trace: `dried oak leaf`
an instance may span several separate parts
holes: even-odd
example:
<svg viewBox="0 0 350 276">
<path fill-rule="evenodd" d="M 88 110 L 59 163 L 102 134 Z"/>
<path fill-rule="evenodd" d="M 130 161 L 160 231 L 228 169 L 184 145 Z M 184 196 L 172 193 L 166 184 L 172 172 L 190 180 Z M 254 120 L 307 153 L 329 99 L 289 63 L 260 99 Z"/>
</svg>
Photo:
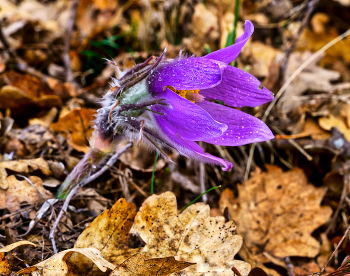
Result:
<svg viewBox="0 0 350 276">
<path fill-rule="evenodd" d="M 316 239 L 310 235 L 317 228 L 327 222 L 333 212 L 329 206 L 320 206 L 325 190 L 321 188 L 316 188 L 312 185 L 308 183 L 305 175 L 301 169 L 297 168 L 287 172 L 282 172 L 282 169 L 272 166 L 267 166 L 268 172 L 262 172 L 258 169 L 253 173 L 251 178 L 242 185 L 238 186 L 239 197 L 235 199 L 233 193 L 225 191 L 222 195 L 219 204 L 222 210 L 226 207 L 223 202 L 231 202 L 233 206 L 228 206 L 232 217 L 237 223 L 237 228 L 244 239 L 245 243 L 244 249 L 240 253 L 246 260 L 250 260 L 258 266 L 262 267 L 262 263 L 271 262 L 278 263 L 278 259 L 290 256 L 315 257 L 320 251 L 320 245 Z M 231 197 L 230 201 L 223 198 L 225 197 Z"/>
<path fill-rule="evenodd" d="M 68 271 L 68 266 L 66 262 L 70 255 L 75 252 L 83 255 L 89 259 L 102 271 L 107 271 L 107 268 L 113 269 L 115 265 L 113 265 L 107 261 L 101 256 L 100 251 L 94 248 L 83 248 L 79 249 L 76 248 L 63 251 L 54 255 L 48 259 L 33 266 L 20 270 L 17 274 L 27 274 L 34 271 L 38 271 L 40 275 L 47 276 L 63 276 L 67 275 Z M 84 273 L 80 275 L 85 275 Z"/>
<path fill-rule="evenodd" d="M 9 245 L 2 248 L 0 248 L 0 275 L 8 275 L 12 272 L 10 268 L 11 268 L 9 263 L 7 259 L 4 259 L 5 253 L 10 251 L 18 247 L 19 246 L 25 245 L 29 245 L 36 246 L 36 245 L 28 241 L 20 241 Z"/>
<path fill-rule="evenodd" d="M 151 276 L 155 275 L 160 276 L 167 276 L 184 269 L 195 264 L 183 261 L 176 261 L 174 257 L 156 258 L 151 259 L 147 258 L 144 254 L 135 254 L 119 265 L 117 267 L 109 276 Z"/>
<path fill-rule="evenodd" d="M 20 206 L 22 202 L 26 202 L 30 204 L 34 204 L 40 201 L 46 200 L 55 197 L 49 191 L 43 188 L 42 180 L 38 177 L 34 176 L 29 176 L 30 183 L 26 180 L 17 180 L 15 176 L 13 174 L 7 178 L 8 186 L 7 190 L 0 190 L 0 208 L 7 208 L 10 212 L 17 210 Z"/>
<path fill-rule="evenodd" d="M 93 131 L 92 124 L 94 117 L 97 111 L 93 109 L 82 109 L 75 109 L 71 111 L 63 117 L 59 118 L 58 122 L 50 124 L 50 128 L 55 131 L 64 134 L 67 138 L 70 145 L 75 149 L 82 152 L 87 153 L 89 149 L 88 140 L 91 136 Z"/>
<path fill-rule="evenodd" d="M 234 267 L 243 276 L 247 276 L 250 269 L 250 265 L 242 261 L 234 260 L 234 257 L 242 246 L 242 237 L 236 234 L 235 222 L 231 221 L 226 223 L 224 217 L 210 217 L 210 206 L 200 203 L 192 205 L 179 215 L 177 213 L 177 207 L 176 198 L 174 194 L 170 192 L 166 192 L 160 195 L 154 195 L 145 200 L 135 218 L 135 222 L 130 233 L 139 234 L 146 244 L 142 251 L 145 258 L 149 259 L 156 258 L 173 257 L 178 261 L 182 261 L 197 264 L 192 265 L 181 271 L 176 272 L 171 275 L 235 275 L 232 269 Z M 134 275 L 125 273 L 120 275 Z M 127 268 L 132 272 L 132 267 Z"/>
<path fill-rule="evenodd" d="M 128 253 L 124 252 L 128 248 L 129 230 L 131 229 L 136 213 L 136 208 L 133 203 L 129 203 L 124 199 L 119 199 L 113 206 L 111 209 L 105 211 L 97 217 L 95 219 L 83 232 L 78 238 L 75 244 L 74 248 L 95 248 L 100 250 L 102 257 L 114 264 L 118 264 L 122 262 L 130 256 L 130 254 L 136 254 L 135 249 Z M 70 267 L 75 267 L 75 271 L 81 271 L 81 275 L 95 275 L 99 272 L 93 267 L 93 263 L 88 261 L 79 254 L 74 253 L 69 258 L 67 262 Z"/>
<path fill-rule="evenodd" d="M 30 173 L 34 171 L 39 170 L 44 174 L 46 175 L 50 175 L 51 173 L 48 162 L 44 159 L 40 157 L 41 158 L 33 159 L 27 159 L 8 161 L 4 161 L 0 162 L 0 167 L 2 167 L 16 172 L 23 173 Z"/>
</svg>

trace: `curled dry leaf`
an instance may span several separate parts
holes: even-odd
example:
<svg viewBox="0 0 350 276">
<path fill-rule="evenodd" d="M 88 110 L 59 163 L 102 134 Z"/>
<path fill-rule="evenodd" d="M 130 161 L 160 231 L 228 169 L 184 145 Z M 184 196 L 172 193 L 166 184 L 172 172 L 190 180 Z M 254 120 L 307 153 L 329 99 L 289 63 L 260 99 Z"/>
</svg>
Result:
<svg viewBox="0 0 350 276">
<path fill-rule="evenodd" d="M 107 271 L 107 268 L 113 269 L 115 265 L 113 265 L 107 261 L 101 256 L 100 251 L 94 248 L 85 248 L 79 249 L 76 248 L 63 251 L 54 255 L 50 258 L 33 266 L 20 270 L 17 274 L 27 274 L 34 271 L 38 271 L 42 276 L 65 276 L 68 272 L 68 267 L 66 261 L 69 257 L 69 256 L 75 252 L 83 255 L 89 259 L 103 272 Z M 76 275 L 80 274 L 75 274 L 73 270 L 71 273 Z M 84 273 L 79 275 L 85 275 Z"/>
<path fill-rule="evenodd" d="M 11 274 L 11 267 L 7 259 L 4 259 L 5 253 L 10 251 L 18 247 L 19 246 L 25 245 L 29 245 L 36 246 L 36 245 L 28 241 L 20 241 L 9 245 L 2 248 L 0 248 L 0 275 L 7 275 Z"/>
<path fill-rule="evenodd" d="M 33 159 L 26 159 L 10 161 L 4 161 L 0 162 L 0 167 L 2 167 L 16 172 L 23 173 L 30 173 L 34 171 L 39 170 L 44 174 L 46 175 L 50 175 L 51 173 L 48 162 L 42 158 L 40 157 L 41 158 Z"/>
<path fill-rule="evenodd" d="M 93 109 L 74 109 L 64 116 L 60 118 L 58 122 L 50 125 L 50 128 L 55 131 L 64 134 L 68 139 L 68 143 L 75 149 L 82 152 L 87 153 L 89 149 L 89 145 L 88 140 L 91 137 L 93 129 L 92 128 L 92 122 L 97 111 Z"/>
<path fill-rule="evenodd" d="M 8 186 L 7 190 L 0 190 L 0 208 L 7 208 L 10 212 L 17 210 L 20 206 L 22 202 L 26 202 L 30 204 L 34 204 L 40 201 L 43 201 L 55 197 L 49 191 L 43 188 L 42 180 L 38 177 L 34 176 L 29 176 L 30 183 L 26 180 L 17 180 L 15 176 L 13 174 L 7 178 Z"/>
<path fill-rule="evenodd" d="M 18 247 L 18 246 L 27 245 L 31 245 L 35 247 L 37 246 L 33 243 L 28 241 L 18 241 L 20 242 L 16 242 L 2 248 L 0 248 L 0 253 L 5 253 L 10 251 Z"/>
<path fill-rule="evenodd" d="M 288 256 L 315 257 L 320 251 L 320 245 L 316 239 L 310 235 L 317 228 L 328 221 L 332 213 L 331 207 L 320 205 L 326 190 L 321 188 L 316 188 L 312 185 L 307 183 L 307 178 L 301 169 L 297 168 L 287 172 L 283 172 L 279 167 L 267 166 L 268 172 L 255 171 L 250 179 L 243 184 L 238 186 L 239 197 L 235 199 L 232 192 L 226 191 L 222 194 L 219 205 L 222 210 L 228 207 L 232 217 L 237 223 L 237 228 L 244 238 L 245 246 L 240 254 L 257 265 L 262 267 L 262 263 L 270 262 Z M 230 201 L 232 205 L 226 205 Z"/>
<path fill-rule="evenodd" d="M 0 108 L 20 108 L 26 105 L 37 105 L 41 107 L 47 107 L 58 106 L 62 105 L 61 98 L 53 93 L 47 86 L 35 77 L 28 75 L 22 75 L 12 71 L 5 74 L 5 80 L 8 85 L 3 86 L 0 91 Z"/>
<path fill-rule="evenodd" d="M 232 266 L 236 268 L 242 276 L 248 275 L 250 269 L 250 265 L 242 261 L 234 260 L 234 257 L 240 249 L 242 245 L 242 237 L 236 234 L 235 222 L 231 221 L 226 223 L 224 217 L 210 217 L 209 210 L 209 206 L 201 203 L 193 204 L 181 214 L 177 215 L 177 206 L 175 194 L 167 192 L 160 195 L 154 195 L 146 199 L 135 218 L 135 222 L 130 233 L 139 234 L 146 244 L 142 251 L 146 259 L 168 257 L 172 256 L 178 261 L 182 261 L 197 264 L 188 267 L 181 271 L 173 273 L 172 275 L 216 275 L 218 272 L 221 275 L 235 275 L 232 270 Z"/>
</svg>

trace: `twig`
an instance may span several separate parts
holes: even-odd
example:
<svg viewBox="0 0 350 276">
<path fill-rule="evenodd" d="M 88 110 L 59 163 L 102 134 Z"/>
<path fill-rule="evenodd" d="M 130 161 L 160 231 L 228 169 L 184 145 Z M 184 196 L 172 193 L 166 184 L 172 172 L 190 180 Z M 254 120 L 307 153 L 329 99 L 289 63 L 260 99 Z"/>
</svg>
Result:
<svg viewBox="0 0 350 276">
<path fill-rule="evenodd" d="M 288 256 L 284 258 L 285 266 L 286 264 L 288 276 L 294 276 L 294 267 L 289 256 Z"/>
<path fill-rule="evenodd" d="M 205 164 L 201 162 L 200 162 L 199 166 L 200 180 L 200 188 L 201 194 L 203 194 L 202 199 L 202 200 L 204 203 L 208 202 L 208 195 L 204 193 L 206 191 L 205 182 Z"/>
<path fill-rule="evenodd" d="M 318 275 L 319 275 L 323 274 L 330 261 L 331 261 L 335 254 L 346 237 L 350 229 L 350 224 L 349 226 L 344 234 L 342 238 L 333 252 L 326 263 L 322 269 L 319 273 L 315 273 Z"/>
<path fill-rule="evenodd" d="M 66 28 L 65 35 L 63 53 L 63 61 L 65 69 L 65 77 L 67 82 L 72 82 L 74 78 L 73 75 L 72 68 L 71 70 L 70 50 L 71 35 L 75 23 L 77 12 L 78 7 L 80 0 L 73 0 L 72 8 L 71 10 L 71 14 Z"/>
<path fill-rule="evenodd" d="M 313 160 L 312 156 L 307 153 L 298 143 L 293 140 L 295 139 L 287 139 L 289 143 L 293 145 L 296 149 L 306 157 L 308 161 L 312 161 Z M 276 132 L 281 135 L 286 135 L 283 132 L 276 127 L 273 127 L 273 130 Z"/>
<path fill-rule="evenodd" d="M 341 208 L 348 194 L 350 182 L 350 174 L 348 171 L 344 176 L 344 183 L 342 192 L 341 196 L 340 201 L 334 214 L 325 232 L 326 236 L 330 232 L 337 218 Z"/>
<path fill-rule="evenodd" d="M 4 35 L 3 31 L 2 30 L 2 25 L 3 21 L 4 20 L 0 21 L 0 40 L 2 43 L 4 47 L 4 48 L 8 53 L 10 57 L 15 59 L 17 58 L 17 54 L 16 53 L 10 46 L 7 40 Z"/>
<path fill-rule="evenodd" d="M 320 0 L 312 0 L 308 3 L 307 8 L 302 23 L 297 32 L 293 38 L 293 40 L 290 46 L 285 52 L 284 60 L 280 69 L 280 75 L 283 78 L 288 62 L 290 55 L 294 49 L 299 38 L 303 30 L 308 22 L 312 12 L 318 4 Z"/>
<path fill-rule="evenodd" d="M 205 182 L 205 175 L 206 173 L 205 168 L 205 164 L 202 162 L 200 162 L 199 165 L 199 169 L 200 191 L 203 196 L 202 195 L 202 200 L 204 203 L 208 202 L 208 195 L 204 192 L 206 191 Z M 203 143 L 201 141 L 200 145 L 203 147 L 204 147 Z"/>
<path fill-rule="evenodd" d="M 48 200 L 43 196 L 39 190 L 30 179 L 25 176 L 18 174 L 15 175 L 24 179 L 36 190 L 39 195 L 43 200 L 44 201 Z"/>
<path fill-rule="evenodd" d="M 69 203 L 77 191 L 78 189 L 95 180 L 96 179 L 113 166 L 114 164 L 122 154 L 132 146 L 132 142 L 129 142 L 125 147 L 115 153 L 109 160 L 99 171 L 87 178 L 83 180 L 77 185 L 73 188 L 66 198 L 63 206 L 57 218 L 56 219 L 54 224 L 50 232 L 49 237 L 52 243 L 54 252 L 55 254 L 58 253 L 54 236 L 55 236 L 55 232 L 62 217 L 64 213 L 66 213 L 68 209 Z"/>
</svg>

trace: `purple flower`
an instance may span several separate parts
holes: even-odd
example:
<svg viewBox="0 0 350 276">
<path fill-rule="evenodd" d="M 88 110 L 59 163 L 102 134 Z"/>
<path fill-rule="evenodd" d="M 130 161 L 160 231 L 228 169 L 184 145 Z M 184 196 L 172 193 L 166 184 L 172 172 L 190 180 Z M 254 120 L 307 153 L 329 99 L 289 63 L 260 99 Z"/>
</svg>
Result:
<svg viewBox="0 0 350 276">
<path fill-rule="evenodd" d="M 119 78 L 113 80 L 112 87 L 104 97 L 95 122 L 95 129 L 91 142 L 91 149 L 68 176 L 57 193 L 57 198 L 66 198 L 71 189 L 101 165 L 111 152 L 115 150 L 122 139 L 126 138 L 142 140 L 152 147 L 158 150 L 166 157 L 163 147 L 171 148 L 192 159 L 221 166 L 224 171 L 232 168 L 232 164 L 228 161 L 207 153 L 195 142 L 202 141 L 207 143 L 225 146 L 237 146 L 255 142 L 266 141 L 274 137 L 271 131 L 262 121 L 250 115 L 228 106 L 237 107 L 247 106 L 255 107 L 273 100 L 273 94 L 265 88 L 260 88 L 260 82 L 254 77 L 246 72 L 229 65 L 237 56 L 255 29 L 250 21 L 245 22 L 245 33 L 237 39 L 235 44 L 202 57 L 192 57 L 186 58 L 182 56 L 174 60 L 164 58 L 165 52 L 158 58 L 152 57 L 131 69 L 119 73 Z M 216 100 L 222 101 L 225 105 L 215 103 Z"/>
<path fill-rule="evenodd" d="M 237 39 L 235 44 L 202 57 L 191 57 L 187 58 L 181 57 L 172 61 L 162 62 L 150 72 L 146 80 L 149 92 L 153 99 L 165 99 L 168 105 L 152 105 L 153 112 L 148 112 L 152 119 L 153 127 L 158 134 L 157 139 L 176 149 L 183 155 L 196 160 L 212 164 L 220 165 L 224 171 L 232 168 L 232 164 L 228 161 L 204 152 L 204 151 L 195 141 L 203 141 L 207 143 L 225 146 L 235 146 L 264 141 L 275 138 L 270 129 L 260 120 L 239 110 L 230 107 L 241 107 L 246 106 L 255 107 L 273 100 L 273 94 L 265 88 L 260 88 L 260 83 L 255 77 L 244 71 L 229 65 L 238 55 L 245 44 L 253 33 L 254 27 L 250 21 L 245 21 L 245 33 Z M 217 104 L 214 100 L 221 100 L 225 105 Z"/>
</svg>

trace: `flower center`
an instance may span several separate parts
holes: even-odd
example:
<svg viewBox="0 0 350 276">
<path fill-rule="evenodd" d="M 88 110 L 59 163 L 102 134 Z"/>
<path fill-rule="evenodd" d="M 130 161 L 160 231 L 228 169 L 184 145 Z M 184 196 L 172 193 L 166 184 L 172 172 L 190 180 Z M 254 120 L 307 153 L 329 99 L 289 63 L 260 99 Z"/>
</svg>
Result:
<svg viewBox="0 0 350 276">
<path fill-rule="evenodd" d="M 194 103 L 203 101 L 204 97 L 202 95 L 198 94 L 200 90 L 176 90 L 174 87 L 170 86 L 165 86 L 168 88 L 172 91 L 176 93 L 180 96 Z"/>
</svg>

